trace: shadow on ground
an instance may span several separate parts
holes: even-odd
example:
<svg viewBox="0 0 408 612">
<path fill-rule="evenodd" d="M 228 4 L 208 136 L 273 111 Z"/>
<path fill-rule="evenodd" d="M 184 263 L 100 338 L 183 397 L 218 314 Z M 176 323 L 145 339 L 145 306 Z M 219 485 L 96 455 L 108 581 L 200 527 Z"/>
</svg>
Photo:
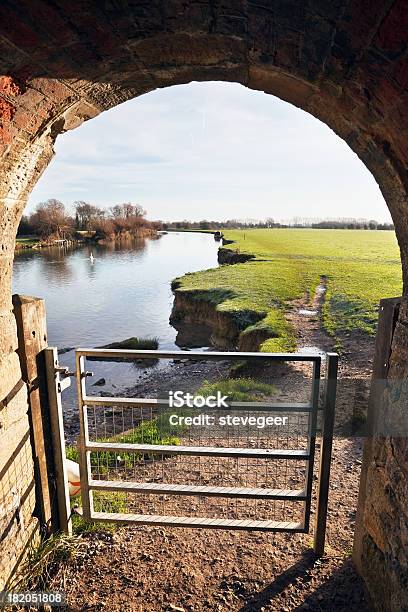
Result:
<svg viewBox="0 0 408 612">
<path fill-rule="evenodd" d="M 326 559 L 317 559 L 311 550 L 302 553 L 302 558 L 281 574 L 269 585 L 261 591 L 248 598 L 239 610 L 241 612 L 259 612 L 271 609 L 276 610 L 299 612 L 320 610 L 325 611 L 371 611 L 366 599 L 363 582 L 357 573 L 350 558 L 345 559 L 341 566 L 332 572 L 329 565 L 325 571 Z M 310 587 L 319 574 L 319 580 L 325 579 L 316 589 L 310 592 Z M 323 575 L 327 572 L 327 576 Z"/>
</svg>

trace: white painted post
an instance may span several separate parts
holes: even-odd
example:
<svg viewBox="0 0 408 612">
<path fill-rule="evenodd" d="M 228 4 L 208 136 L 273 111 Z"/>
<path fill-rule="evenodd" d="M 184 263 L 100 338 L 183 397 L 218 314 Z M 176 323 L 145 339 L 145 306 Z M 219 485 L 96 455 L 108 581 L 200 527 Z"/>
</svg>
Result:
<svg viewBox="0 0 408 612">
<path fill-rule="evenodd" d="M 85 358 L 76 353 L 76 368 L 80 425 L 79 450 L 80 462 L 80 477 L 81 489 L 82 511 L 83 517 L 88 521 L 92 520 L 93 508 L 93 493 L 89 487 L 89 483 L 91 475 L 90 453 L 87 449 L 89 441 L 87 408 L 83 398 L 86 397 L 86 389 L 85 382 L 86 378 L 85 363 Z"/>
<path fill-rule="evenodd" d="M 62 382 L 58 369 L 59 365 L 57 348 L 53 347 L 45 348 L 45 363 L 46 369 L 51 429 L 55 469 L 56 484 L 59 518 L 59 527 L 62 532 L 72 534 L 72 527 L 70 502 L 66 464 L 65 443 L 62 404 L 61 400 Z"/>
</svg>

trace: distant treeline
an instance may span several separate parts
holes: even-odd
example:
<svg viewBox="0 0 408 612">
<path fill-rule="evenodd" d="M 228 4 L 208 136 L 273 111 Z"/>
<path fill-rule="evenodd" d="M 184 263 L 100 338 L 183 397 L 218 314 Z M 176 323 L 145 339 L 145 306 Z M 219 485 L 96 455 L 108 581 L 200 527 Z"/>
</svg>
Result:
<svg viewBox="0 0 408 612">
<path fill-rule="evenodd" d="M 33 213 L 22 217 L 18 230 L 18 235 L 36 235 L 42 240 L 73 238 L 77 232 L 90 232 L 97 239 L 107 239 L 126 234 L 137 234 L 143 228 L 157 230 L 162 228 L 161 222 L 152 222 L 145 219 L 146 212 L 140 205 L 129 202 L 113 206 L 108 209 L 101 208 L 83 201 L 73 202 L 74 214 L 70 214 L 65 206 L 60 200 L 51 199 L 39 203 Z"/>
<path fill-rule="evenodd" d="M 382 223 L 374 220 L 347 218 L 337 218 L 339 219 L 305 220 L 293 219 L 288 225 L 288 227 L 306 227 L 320 229 L 349 229 L 378 230 L 394 230 L 394 225 L 391 223 Z"/>
<path fill-rule="evenodd" d="M 212 230 L 229 229 L 272 228 L 285 228 L 348 229 L 381 230 L 394 230 L 393 223 L 383 223 L 373 220 L 346 218 L 328 219 L 304 219 L 296 217 L 289 221 L 279 222 L 270 217 L 264 220 L 250 219 L 229 219 L 222 221 L 205 219 L 198 221 L 183 220 L 170 222 L 150 221 L 146 219 L 146 211 L 138 204 L 130 202 L 115 205 L 109 208 L 101 208 L 84 201 L 76 201 L 71 208 L 72 212 L 57 198 L 38 203 L 33 213 L 22 217 L 18 230 L 18 235 L 35 235 L 44 241 L 62 238 L 69 238 L 74 237 L 76 232 L 92 232 L 96 239 L 113 239 L 118 236 L 129 234 L 137 234 L 143 229 L 161 230 L 174 229 Z"/>
<path fill-rule="evenodd" d="M 276 222 L 273 219 L 269 218 L 264 221 L 256 220 L 248 220 L 230 219 L 222 221 L 209 220 L 191 221 L 185 219 L 180 221 L 163 222 L 163 229 L 197 229 L 206 230 L 229 229 L 252 228 L 286 227 L 286 226 Z"/>
<path fill-rule="evenodd" d="M 268 218 L 264 220 L 257 220 L 251 219 L 247 220 L 231 219 L 224 221 L 205 220 L 197 221 L 182 220 L 182 221 L 163 222 L 163 229 L 200 229 L 205 230 L 228 229 L 274 228 L 286 228 L 290 227 L 297 228 L 330 229 L 352 229 L 375 230 L 394 230 L 394 225 L 391 223 L 381 223 L 375 220 L 344 218 L 320 220 L 318 219 L 303 219 L 295 218 L 287 222 L 277 222 L 272 218 Z"/>
</svg>

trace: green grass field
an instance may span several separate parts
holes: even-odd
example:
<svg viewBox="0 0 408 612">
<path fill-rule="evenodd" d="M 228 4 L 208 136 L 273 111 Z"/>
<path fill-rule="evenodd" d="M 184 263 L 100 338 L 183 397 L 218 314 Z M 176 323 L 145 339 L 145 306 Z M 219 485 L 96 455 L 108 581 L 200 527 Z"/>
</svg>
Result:
<svg viewBox="0 0 408 612">
<path fill-rule="evenodd" d="M 225 238 L 235 241 L 226 248 L 242 253 L 254 254 L 256 258 L 245 263 L 221 266 L 215 269 L 189 274 L 176 280 L 174 285 L 178 290 L 191 292 L 191 298 L 204 299 L 215 304 L 218 310 L 228 312 L 238 320 L 242 320 L 242 329 L 248 331 L 250 325 L 263 329 L 271 336 L 260 346 L 263 351 L 292 351 L 295 347 L 293 331 L 285 319 L 284 313 L 292 300 L 304 296 L 306 292 L 313 296 L 322 276 L 326 276 L 327 288 L 326 299 L 323 309 L 323 324 L 326 330 L 340 342 L 339 336 L 342 331 L 361 331 L 371 335 L 375 333 L 379 299 L 401 295 L 402 290 L 401 269 L 398 247 L 395 234 L 389 231 L 289 229 L 224 230 Z"/>
<path fill-rule="evenodd" d="M 29 236 L 31 237 L 17 237 L 16 240 L 16 246 L 24 247 L 29 248 L 27 247 L 32 247 L 37 244 L 39 243 L 39 239 L 35 237 Z"/>
</svg>

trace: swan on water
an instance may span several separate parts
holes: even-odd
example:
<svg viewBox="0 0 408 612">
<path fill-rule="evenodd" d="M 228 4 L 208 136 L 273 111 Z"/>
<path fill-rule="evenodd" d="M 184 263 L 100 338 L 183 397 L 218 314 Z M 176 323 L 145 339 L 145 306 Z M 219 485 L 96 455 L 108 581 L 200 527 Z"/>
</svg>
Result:
<svg viewBox="0 0 408 612">
<path fill-rule="evenodd" d="M 92 253 L 91 251 L 90 258 L 91 263 L 93 263 L 95 258 L 94 257 Z"/>
</svg>

